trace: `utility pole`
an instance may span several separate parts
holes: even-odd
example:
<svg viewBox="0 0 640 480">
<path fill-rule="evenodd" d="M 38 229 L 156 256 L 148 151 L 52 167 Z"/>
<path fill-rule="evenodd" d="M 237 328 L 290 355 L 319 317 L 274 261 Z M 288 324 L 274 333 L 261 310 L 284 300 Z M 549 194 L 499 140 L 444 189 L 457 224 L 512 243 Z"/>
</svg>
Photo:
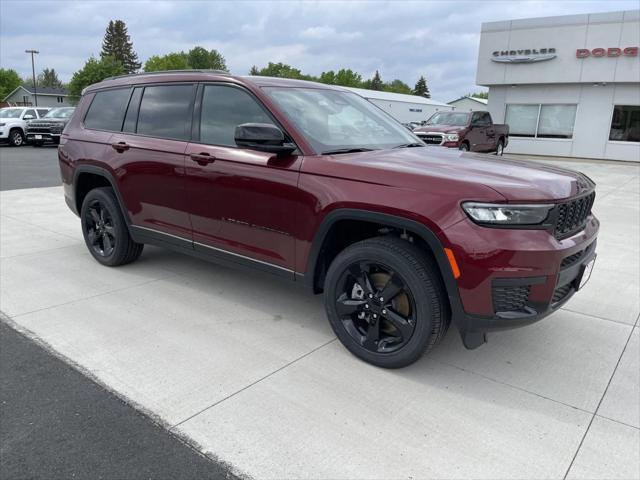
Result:
<svg viewBox="0 0 640 480">
<path fill-rule="evenodd" d="M 33 82 L 34 94 L 35 104 L 36 108 L 38 106 L 37 95 L 37 89 L 35 71 L 34 58 L 34 54 L 39 54 L 39 51 L 35 50 L 25 50 L 25 53 L 30 53 L 31 55 L 32 69 Z"/>
</svg>

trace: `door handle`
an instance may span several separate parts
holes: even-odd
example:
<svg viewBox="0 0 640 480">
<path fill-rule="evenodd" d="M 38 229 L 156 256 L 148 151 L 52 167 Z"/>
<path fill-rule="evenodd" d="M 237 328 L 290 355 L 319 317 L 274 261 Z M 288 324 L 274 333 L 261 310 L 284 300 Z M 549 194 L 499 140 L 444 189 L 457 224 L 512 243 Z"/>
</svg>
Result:
<svg viewBox="0 0 640 480">
<path fill-rule="evenodd" d="M 215 161 L 215 157 L 210 155 L 209 153 L 203 152 L 201 153 L 194 153 L 190 154 L 190 158 L 197 163 L 202 166 L 206 166 L 206 165 L 214 162 Z"/>
<path fill-rule="evenodd" d="M 111 144 L 112 148 L 118 152 L 121 153 L 127 150 L 129 150 L 130 146 L 124 142 L 117 142 L 119 143 L 115 143 Z"/>
</svg>

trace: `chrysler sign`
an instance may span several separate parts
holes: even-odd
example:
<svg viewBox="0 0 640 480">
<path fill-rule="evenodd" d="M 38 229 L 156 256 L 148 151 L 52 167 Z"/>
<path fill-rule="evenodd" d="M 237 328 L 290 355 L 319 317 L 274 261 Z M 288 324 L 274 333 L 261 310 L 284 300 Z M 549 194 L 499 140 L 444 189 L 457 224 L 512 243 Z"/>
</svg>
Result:
<svg viewBox="0 0 640 480">
<path fill-rule="evenodd" d="M 531 63 L 549 60 L 556 57 L 556 48 L 542 48 L 540 49 L 523 49 L 511 50 L 493 51 L 491 59 L 492 61 L 502 63 Z"/>
</svg>

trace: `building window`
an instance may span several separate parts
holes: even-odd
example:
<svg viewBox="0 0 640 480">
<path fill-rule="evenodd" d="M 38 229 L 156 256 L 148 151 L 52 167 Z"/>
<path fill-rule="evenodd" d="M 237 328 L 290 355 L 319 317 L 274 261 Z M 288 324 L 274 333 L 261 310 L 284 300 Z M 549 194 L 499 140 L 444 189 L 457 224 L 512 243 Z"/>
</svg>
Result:
<svg viewBox="0 0 640 480">
<path fill-rule="evenodd" d="M 640 106 L 626 106 L 616 105 L 614 108 L 610 131 L 609 140 L 617 141 L 640 142 Z"/>
<path fill-rule="evenodd" d="M 64 102 L 64 98 L 59 96 L 57 97 L 57 101 L 58 103 L 62 103 Z"/>
<path fill-rule="evenodd" d="M 506 108 L 506 118 L 505 122 L 509 125 L 509 135 L 517 137 L 546 138 L 561 138 L 570 139 L 573 135 L 577 105 L 553 104 L 509 104 Z"/>
</svg>

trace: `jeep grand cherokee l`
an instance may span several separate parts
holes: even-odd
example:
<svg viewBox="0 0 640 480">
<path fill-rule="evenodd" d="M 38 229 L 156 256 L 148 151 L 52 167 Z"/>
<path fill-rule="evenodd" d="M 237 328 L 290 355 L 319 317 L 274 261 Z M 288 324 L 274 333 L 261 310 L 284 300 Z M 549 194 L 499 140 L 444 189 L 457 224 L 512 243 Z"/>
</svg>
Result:
<svg viewBox="0 0 640 480">
<path fill-rule="evenodd" d="M 447 149 L 430 149 L 399 123 L 360 96 L 336 87 L 289 79 L 232 76 L 221 72 L 191 71 L 115 77 L 88 87 L 61 139 L 59 159 L 67 204 L 80 216 L 83 235 L 90 254 L 103 265 L 118 266 L 137 260 L 146 244 L 158 245 L 229 265 L 252 267 L 307 285 L 316 293 L 324 292 L 327 317 L 338 338 L 353 354 L 375 365 L 392 368 L 410 364 L 442 339 L 451 320 L 458 327 L 465 347 L 474 348 L 485 342 L 487 331 L 517 327 L 537 321 L 562 306 L 588 278 L 594 260 L 599 221 L 590 213 L 594 200 L 594 183 L 582 174 L 562 169 Z"/>
</svg>

